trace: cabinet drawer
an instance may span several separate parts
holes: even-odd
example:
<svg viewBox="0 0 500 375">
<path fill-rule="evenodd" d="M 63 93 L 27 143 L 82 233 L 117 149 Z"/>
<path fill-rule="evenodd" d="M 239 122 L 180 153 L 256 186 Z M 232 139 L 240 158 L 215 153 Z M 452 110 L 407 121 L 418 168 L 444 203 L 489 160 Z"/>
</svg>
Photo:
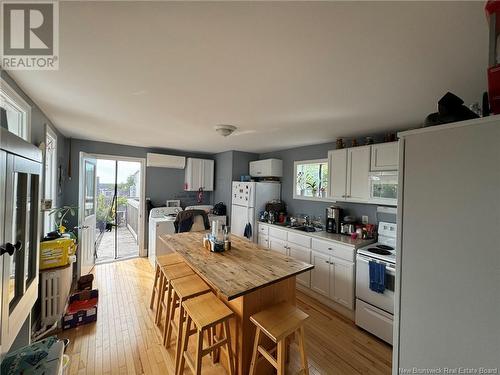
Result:
<svg viewBox="0 0 500 375">
<path fill-rule="evenodd" d="M 313 237 L 312 242 L 312 249 L 323 252 L 342 259 L 353 262 L 355 257 L 355 249 L 352 247 L 340 245 L 332 242 L 315 239 Z"/>
<path fill-rule="evenodd" d="M 280 229 L 272 227 L 269 227 L 269 236 L 286 241 L 287 239 L 287 233 L 289 233 L 285 230 Z"/>
<path fill-rule="evenodd" d="M 288 232 L 288 242 L 291 242 L 301 246 L 309 248 L 311 245 L 311 237 L 296 233 L 290 232 Z"/>
<path fill-rule="evenodd" d="M 261 224 L 258 224 L 258 231 L 259 235 L 263 235 L 267 236 L 269 233 L 269 226 Z"/>
</svg>

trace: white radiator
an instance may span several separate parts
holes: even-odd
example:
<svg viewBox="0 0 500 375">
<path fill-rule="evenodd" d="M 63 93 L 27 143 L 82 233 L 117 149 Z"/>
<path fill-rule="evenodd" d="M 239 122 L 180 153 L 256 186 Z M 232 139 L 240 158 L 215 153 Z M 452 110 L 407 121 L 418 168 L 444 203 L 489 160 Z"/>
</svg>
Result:
<svg viewBox="0 0 500 375">
<path fill-rule="evenodd" d="M 41 274 L 41 312 L 42 310 L 41 323 L 42 327 L 47 327 L 52 325 L 62 317 L 72 284 L 73 264 L 68 265 L 70 266 L 60 269 L 43 271 Z"/>
</svg>

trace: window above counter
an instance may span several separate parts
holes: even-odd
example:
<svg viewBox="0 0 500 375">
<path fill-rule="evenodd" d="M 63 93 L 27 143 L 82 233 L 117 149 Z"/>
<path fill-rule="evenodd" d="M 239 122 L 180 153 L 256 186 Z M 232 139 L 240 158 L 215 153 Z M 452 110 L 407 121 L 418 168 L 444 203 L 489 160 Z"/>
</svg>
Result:
<svg viewBox="0 0 500 375">
<path fill-rule="evenodd" d="M 293 198 L 296 199 L 308 200 L 327 201 L 328 197 L 329 172 L 328 159 L 317 159 L 313 160 L 294 161 L 294 187 Z"/>
</svg>

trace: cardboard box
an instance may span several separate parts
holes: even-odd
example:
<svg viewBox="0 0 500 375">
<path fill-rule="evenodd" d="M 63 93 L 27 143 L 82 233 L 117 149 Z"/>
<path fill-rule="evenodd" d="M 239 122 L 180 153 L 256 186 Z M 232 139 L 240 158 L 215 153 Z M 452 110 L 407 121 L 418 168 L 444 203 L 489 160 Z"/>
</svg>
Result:
<svg viewBox="0 0 500 375">
<path fill-rule="evenodd" d="M 98 289 L 88 291 L 88 290 L 75 293 L 70 297 L 67 309 L 62 319 L 62 325 L 63 329 L 68 329 L 93 322 L 97 320 L 98 296 Z"/>
</svg>

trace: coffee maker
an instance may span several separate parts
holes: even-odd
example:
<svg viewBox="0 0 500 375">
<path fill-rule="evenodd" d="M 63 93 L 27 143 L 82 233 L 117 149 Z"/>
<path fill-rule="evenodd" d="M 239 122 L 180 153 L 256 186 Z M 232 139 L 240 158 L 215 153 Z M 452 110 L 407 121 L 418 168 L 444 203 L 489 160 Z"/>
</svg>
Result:
<svg viewBox="0 0 500 375">
<path fill-rule="evenodd" d="M 326 209 L 326 231 L 330 233 L 340 233 L 341 231 L 341 215 L 342 209 L 339 207 L 335 206 L 331 206 Z"/>
</svg>

